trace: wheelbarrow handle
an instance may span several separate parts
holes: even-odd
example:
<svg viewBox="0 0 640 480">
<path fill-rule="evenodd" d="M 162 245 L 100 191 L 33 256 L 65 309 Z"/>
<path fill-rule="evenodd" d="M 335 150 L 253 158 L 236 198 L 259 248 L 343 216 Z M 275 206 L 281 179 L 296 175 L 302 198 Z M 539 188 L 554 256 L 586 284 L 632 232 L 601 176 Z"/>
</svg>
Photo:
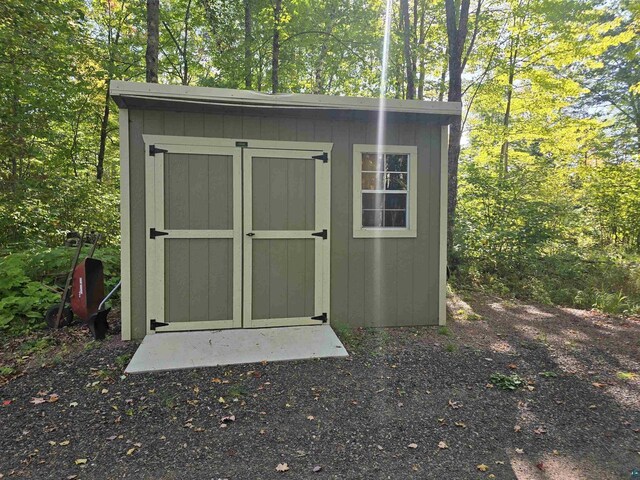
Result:
<svg viewBox="0 0 640 480">
<path fill-rule="evenodd" d="M 117 284 L 102 301 L 99 305 L 98 310 L 99 311 L 101 311 L 104 305 L 115 292 L 120 288 L 121 284 L 121 279 Z"/>
</svg>

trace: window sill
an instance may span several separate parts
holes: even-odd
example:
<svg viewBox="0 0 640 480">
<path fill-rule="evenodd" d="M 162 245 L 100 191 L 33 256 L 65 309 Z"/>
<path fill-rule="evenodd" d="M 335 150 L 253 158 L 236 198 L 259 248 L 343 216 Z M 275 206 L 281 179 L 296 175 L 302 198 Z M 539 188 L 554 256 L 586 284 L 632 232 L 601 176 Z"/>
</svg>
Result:
<svg viewBox="0 0 640 480">
<path fill-rule="evenodd" d="M 409 229 L 399 228 L 395 229 L 391 228 L 387 229 L 367 228 L 354 229 L 353 232 L 353 238 L 417 238 L 417 231 L 414 229 Z"/>
</svg>

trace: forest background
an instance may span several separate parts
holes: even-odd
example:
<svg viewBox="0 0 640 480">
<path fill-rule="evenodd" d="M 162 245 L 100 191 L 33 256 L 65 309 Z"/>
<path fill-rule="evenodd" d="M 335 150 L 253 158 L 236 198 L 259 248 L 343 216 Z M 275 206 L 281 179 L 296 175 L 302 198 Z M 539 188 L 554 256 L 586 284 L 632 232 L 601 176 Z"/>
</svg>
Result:
<svg viewBox="0 0 640 480">
<path fill-rule="evenodd" d="M 165 0 L 159 2 L 157 80 L 161 83 L 247 89 L 273 93 L 285 92 L 463 101 L 463 118 L 452 126 L 449 154 L 449 259 L 451 288 L 480 290 L 552 304 L 599 309 L 609 313 L 638 314 L 640 306 L 640 3 L 624 0 L 390 0 L 391 33 L 386 87 L 381 93 L 381 64 L 386 2 L 373 0 Z M 42 326 L 42 314 L 57 298 L 56 288 L 73 255 L 63 244 L 68 231 L 95 231 L 103 233 L 101 253 L 112 285 L 119 271 L 119 171 L 118 110 L 107 94 L 111 80 L 148 81 L 145 57 L 149 36 L 147 2 L 139 0 L 4 0 L 0 5 L 0 333 L 18 333 Z"/>
</svg>

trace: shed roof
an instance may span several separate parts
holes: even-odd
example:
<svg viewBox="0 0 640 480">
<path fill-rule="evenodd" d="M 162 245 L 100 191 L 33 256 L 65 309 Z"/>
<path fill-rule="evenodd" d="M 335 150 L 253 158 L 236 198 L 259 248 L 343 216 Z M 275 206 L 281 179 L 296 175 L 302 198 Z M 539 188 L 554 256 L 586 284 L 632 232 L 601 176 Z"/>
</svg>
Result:
<svg viewBox="0 0 640 480">
<path fill-rule="evenodd" d="M 153 101 L 160 103 L 183 103 L 216 105 L 226 107 L 244 107 L 272 109 L 315 109 L 341 111 L 357 111 L 374 112 L 380 109 L 380 100 L 375 98 L 321 95 L 309 94 L 270 94 L 244 90 L 145 83 L 118 81 L 111 81 L 110 92 L 112 97 L 120 107 L 126 108 L 131 104 L 147 103 Z M 461 115 L 461 102 L 439 102 L 415 100 L 385 99 L 385 108 L 386 112 L 435 115 L 449 118 Z"/>
</svg>

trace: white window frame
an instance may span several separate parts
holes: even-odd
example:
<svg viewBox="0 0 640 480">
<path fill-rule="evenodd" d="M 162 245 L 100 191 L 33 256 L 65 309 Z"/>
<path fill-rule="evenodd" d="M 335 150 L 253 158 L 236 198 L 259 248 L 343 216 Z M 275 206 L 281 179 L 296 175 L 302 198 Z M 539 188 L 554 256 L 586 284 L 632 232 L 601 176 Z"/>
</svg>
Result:
<svg viewBox="0 0 640 480">
<path fill-rule="evenodd" d="M 417 168 L 418 158 L 416 146 L 395 145 L 353 144 L 353 238 L 417 238 Z M 408 169 L 407 218 L 407 227 L 362 227 L 362 155 L 365 153 L 395 154 L 408 155 Z"/>
</svg>

